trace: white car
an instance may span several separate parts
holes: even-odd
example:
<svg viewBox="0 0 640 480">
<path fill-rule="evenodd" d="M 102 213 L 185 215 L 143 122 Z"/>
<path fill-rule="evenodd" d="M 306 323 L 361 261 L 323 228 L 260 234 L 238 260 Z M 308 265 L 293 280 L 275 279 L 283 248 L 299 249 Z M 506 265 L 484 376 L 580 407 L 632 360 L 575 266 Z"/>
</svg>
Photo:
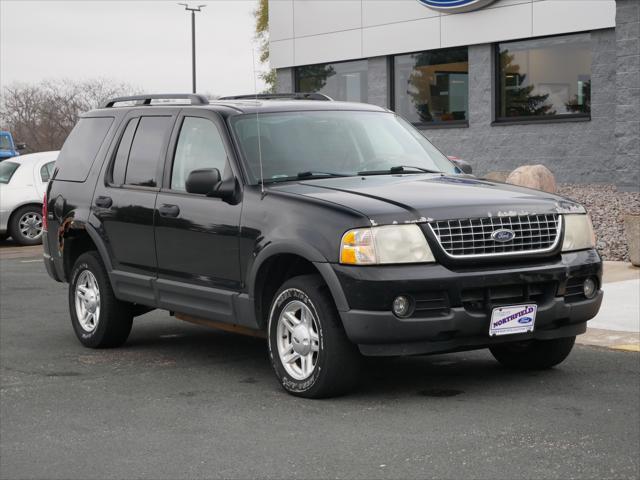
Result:
<svg viewBox="0 0 640 480">
<path fill-rule="evenodd" d="M 0 239 L 10 235 L 17 243 L 25 245 L 33 245 L 41 243 L 43 226 L 42 209 L 42 203 L 48 182 L 54 171 L 55 162 L 60 151 L 50 151 L 23 155 L 5 160 L 0 163 Z"/>
</svg>

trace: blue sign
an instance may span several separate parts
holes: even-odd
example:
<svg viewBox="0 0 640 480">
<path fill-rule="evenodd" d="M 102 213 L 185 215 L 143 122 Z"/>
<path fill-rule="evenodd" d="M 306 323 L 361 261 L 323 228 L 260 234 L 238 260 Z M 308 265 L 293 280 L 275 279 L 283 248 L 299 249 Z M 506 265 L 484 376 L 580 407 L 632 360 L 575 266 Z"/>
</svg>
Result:
<svg viewBox="0 0 640 480">
<path fill-rule="evenodd" d="M 522 317 L 517 321 L 521 324 L 527 324 L 532 322 L 532 318 L 530 317 Z"/>
<path fill-rule="evenodd" d="M 495 0 L 417 0 L 421 3 L 432 9 L 443 12 L 451 13 L 464 12 L 481 8 L 493 2 Z"/>
</svg>

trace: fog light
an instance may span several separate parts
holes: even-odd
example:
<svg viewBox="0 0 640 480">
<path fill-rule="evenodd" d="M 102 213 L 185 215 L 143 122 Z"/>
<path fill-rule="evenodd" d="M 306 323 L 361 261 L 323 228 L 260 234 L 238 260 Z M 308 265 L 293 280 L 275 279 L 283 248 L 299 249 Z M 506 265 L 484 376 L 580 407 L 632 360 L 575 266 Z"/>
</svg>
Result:
<svg viewBox="0 0 640 480">
<path fill-rule="evenodd" d="M 595 280 L 593 278 L 589 277 L 584 281 L 583 286 L 583 292 L 585 296 L 587 299 L 591 299 L 596 295 L 597 291 L 597 284 Z"/>
<path fill-rule="evenodd" d="M 410 314 L 411 306 L 411 302 L 409 298 L 401 295 L 395 298 L 393 302 L 393 312 L 396 316 L 401 317 L 405 317 Z"/>
</svg>

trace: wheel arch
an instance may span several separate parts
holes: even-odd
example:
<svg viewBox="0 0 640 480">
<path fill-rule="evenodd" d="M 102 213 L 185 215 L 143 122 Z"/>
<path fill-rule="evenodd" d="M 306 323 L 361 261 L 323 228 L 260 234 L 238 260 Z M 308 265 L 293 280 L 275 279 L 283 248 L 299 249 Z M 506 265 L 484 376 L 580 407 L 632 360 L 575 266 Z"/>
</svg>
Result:
<svg viewBox="0 0 640 480">
<path fill-rule="evenodd" d="M 42 202 L 34 201 L 27 201 L 14 207 L 8 217 L 7 223 L 7 227 L 10 227 L 9 226 L 15 217 L 16 213 L 21 209 L 25 207 L 31 206 L 36 207 L 41 211 L 42 211 Z"/>
<path fill-rule="evenodd" d="M 72 269 L 75 262 L 79 256 L 88 251 L 93 250 L 97 251 L 110 277 L 112 270 L 112 265 L 106 247 L 95 228 L 87 223 L 74 221 L 64 222 L 60 228 L 60 250 L 63 254 L 64 271 L 65 279 L 69 281 Z"/>
<path fill-rule="evenodd" d="M 268 311 L 274 294 L 285 281 L 298 275 L 311 274 L 318 274 L 325 282 L 339 311 L 348 309 L 347 301 L 336 275 L 328 262 L 319 252 L 312 249 L 303 249 L 299 245 L 285 244 L 268 246 L 257 255 L 251 274 L 248 279 L 249 297 L 253 300 L 256 321 L 261 328 L 266 327 Z"/>
</svg>

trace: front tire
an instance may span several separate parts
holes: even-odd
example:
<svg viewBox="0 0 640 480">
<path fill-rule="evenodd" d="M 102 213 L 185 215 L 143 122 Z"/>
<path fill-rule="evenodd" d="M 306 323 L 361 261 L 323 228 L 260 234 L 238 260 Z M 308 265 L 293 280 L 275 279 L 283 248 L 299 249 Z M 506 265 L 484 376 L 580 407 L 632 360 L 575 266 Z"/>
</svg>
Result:
<svg viewBox="0 0 640 480">
<path fill-rule="evenodd" d="M 132 326 L 133 315 L 130 304 L 120 301 L 115 298 L 106 270 L 98 253 L 94 251 L 89 251 L 79 256 L 72 270 L 68 299 L 72 326 L 77 337 L 84 346 L 91 348 L 104 348 L 117 347 L 123 344 L 127 339 Z"/>
<path fill-rule="evenodd" d="M 563 362 L 569 355 L 574 345 L 576 337 L 570 337 L 548 340 L 535 340 L 524 342 L 516 342 L 490 347 L 491 354 L 503 365 L 509 368 L 524 370 L 534 370 L 549 369 Z"/>
<path fill-rule="evenodd" d="M 42 243 L 43 224 L 42 211 L 41 207 L 34 205 L 27 205 L 17 210 L 11 217 L 9 228 L 9 233 L 15 242 L 22 245 L 36 245 Z"/>
<path fill-rule="evenodd" d="M 340 395 L 353 388 L 357 380 L 361 358 L 356 346 L 347 339 L 333 301 L 324 282 L 318 275 L 305 275 L 292 278 L 283 284 L 274 297 L 269 315 L 268 338 L 270 359 L 276 375 L 282 386 L 288 393 L 305 398 L 321 398 Z"/>
</svg>

